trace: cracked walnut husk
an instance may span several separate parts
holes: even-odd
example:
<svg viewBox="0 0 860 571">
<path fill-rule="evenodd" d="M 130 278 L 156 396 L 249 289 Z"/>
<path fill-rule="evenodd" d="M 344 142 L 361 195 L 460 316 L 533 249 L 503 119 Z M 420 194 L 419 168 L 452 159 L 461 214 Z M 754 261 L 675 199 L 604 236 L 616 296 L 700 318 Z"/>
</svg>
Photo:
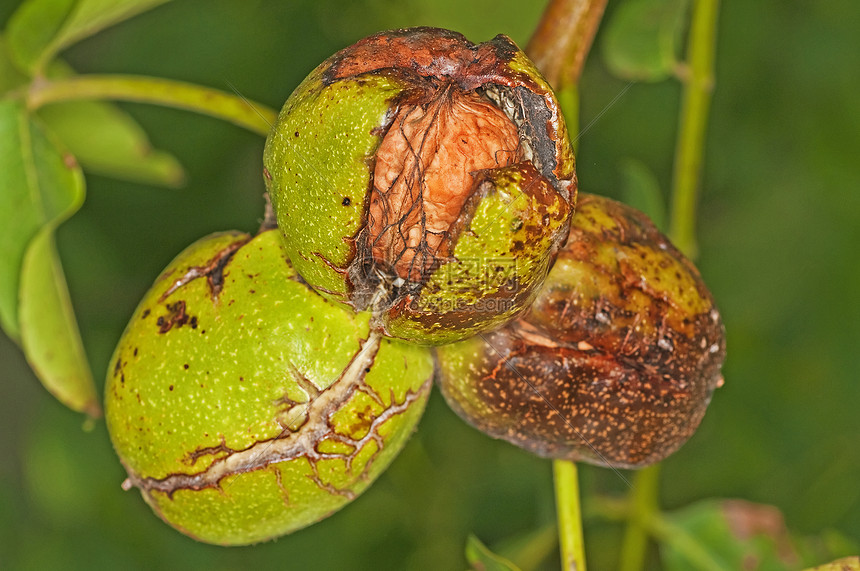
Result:
<svg viewBox="0 0 860 571">
<path fill-rule="evenodd" d="M 254 237 L 234 232 L 211 235 L 190 246 L 172 262 L 141 301 L 116 348 L 107 377 L 105 411 L 110 438 L 129 476 L 122 487 L 139 489 L 144 499 L 163 520 L 191 537 L 211 544 L 236 545 L 260 542 L 307 526 L 338 510 L 367 488 L 400 451 L 421 417 L 432 382 L 433 362 L 427 349 L 384 338 L 369 328 L 370 315 L 352 313 L 318 295 L 298 276 L 286 258 L 278 232 L 270 229 Z"/>
<path fill-rule="evenodd" d="M 424 344 L 443 344 L 496 328 L 513 319 L 532 302 L 567 234 L 576 194 L 574 160 L 563 118 L 552 90 L 523 52 L 505 35 L 476 46 L 458 33 L 434 28 L 416 28 L 383 32 L 364 39 L 332 56 L 311 73 L 287 100 L 266 142 L 264 175 L 288 254 L 302 278 L 323 294 L 358 311 L 370 309 L 375 315 L 372 325 L 386 335 Z"/>
</svg>

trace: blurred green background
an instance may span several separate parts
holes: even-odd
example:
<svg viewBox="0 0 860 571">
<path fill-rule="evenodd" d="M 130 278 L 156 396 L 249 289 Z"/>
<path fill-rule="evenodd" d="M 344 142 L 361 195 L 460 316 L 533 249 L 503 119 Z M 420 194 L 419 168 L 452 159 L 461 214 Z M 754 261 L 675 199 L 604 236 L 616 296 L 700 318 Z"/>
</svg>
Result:
<svg viewBox="0 0 860 571">
<path fill-rule="evenodd" d="M 797 534 L 860 539 L 860 188 L 860 4 L 852 0 L 815 1 L 723 2 L 718 37 L 717 80 L 707 144 L 699 220 L 700 268 L 723 313 L 728 333 L 726 384 L 716 394 L 698 434 L 663 466 L 661 496 L 667 510 L 712 497 L 735 497 L 778 506 Z M 477 433 L 458 419 L 435 393 L 420 429 L 397 461 L 366 494 L 331 519 L 278 541 L 250 548 L 220 548 L 194 543 L 159 521 L 135 492 L 122 492 L 123 471 L 112 451 L 102 422 L 86 433 L 81 416 L 65 409 L 42 389 L 15 346 L 2 336 L 0 350 L 0 569 L 180 568 L 185 569 L 462 569 L 465 537 L 471 531 L 492 546 L 542 529 L 551 542 L 554 513 L 550 464 Z M 296 1 L 178 0 L 93 37 L 64 54 L 77 71 L 149 74 L 231 89 L 277 108 L 313 66 L 341 47 L 380 29 L 416 25 L 449 26 L 480 42 L 504 32 L 524 46 L 544 4 L 514 0 L 432 0 Z M 82 210 L 59 229 L 58 240 L 87 350 L 99 382 L 118 336 L 143 292 L 174 255 L 200 236 L 221 229 L 255 230 L 262 212 L 261 138 L 232 126 L 182 111 L 123 104 L 147 128 L 155 145 L 177 155 L 188 171 L 188 184 L 180 190 L 165 190 L 88 175 L 88 199 Z M 582 125 L 591 125 L 579 141 L 578 165 L 581 190 L 620 197 L 621 166 L 633 158 L 651 167 L 665 192 L 669 188 L 679 100 L 678 83 L 634 84 L 609 109 L 605 108 L 627 85 L 610 75 L 601 61 L 599 37 L 582 79 Z M 592 569 L 614 568 L 620 528 L 593 518 L 586 521 L 586 545 Z M 584 496 L 624 491 L 624 483 L 611 470 L 582 468 Z M 0 21 L 4 23 L 16 5 L 3 2 Z M 545 568 L 558 568 L 554 546 Z M 621 1 L 609 1 L 608 16 Z"/>
</svg>

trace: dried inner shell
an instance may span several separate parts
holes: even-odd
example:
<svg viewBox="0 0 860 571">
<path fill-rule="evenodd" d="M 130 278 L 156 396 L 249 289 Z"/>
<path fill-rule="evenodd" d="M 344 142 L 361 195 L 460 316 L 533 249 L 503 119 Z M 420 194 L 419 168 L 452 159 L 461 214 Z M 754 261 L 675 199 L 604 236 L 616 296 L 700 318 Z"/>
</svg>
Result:
<svg viewBox="0 0 860 571">
<path fill-rule="evenodd" d="M 448 257 L 451 245 L 450 232 L 475 184 L 475 174 L 483 170 L 507 166 L 519 160 L 517 127 L 500 110 L 476 93 L 462 91 L 447 83 L 432 94 L 429 104 L 404 106 L 400 109 L 377 151 L 368 217 L 367 231 L 374 263 L 383 267 L 393 267 L 396 276 L 412 282 L 421 282 L 425 274 L 436 265 L 436 259 Z"/>
</svg>

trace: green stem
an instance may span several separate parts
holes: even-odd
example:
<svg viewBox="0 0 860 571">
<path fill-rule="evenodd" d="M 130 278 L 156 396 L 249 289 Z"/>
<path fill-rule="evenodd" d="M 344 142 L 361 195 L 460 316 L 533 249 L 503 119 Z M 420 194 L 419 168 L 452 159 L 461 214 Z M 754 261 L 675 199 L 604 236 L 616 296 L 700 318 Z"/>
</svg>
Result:
<svg viewBox="0 0 860 571">
<path fill-rule="evenodd" d="M 553 469 L 560 544 L 562 560 L 562 568 L 566 571 L 586 571 L 585 558 L 577 467 L 573 462 L 558 460 L 553 460 Z"/>
<path fill-rule="evenodd" d="M 685 529 L 668 520 L 658 510 L 653 510 L 639 521 L 647 534 L 663 544 L 669 545 L 689 564 L 683 568 L 696 569 L 702 571 L 729 571 L 724 564 L 717 560 L 699 540 Z M 612 497 L 594 496 L 589 503 L 589 512 L 591 516 L 602 518 L 608 521 L 620 521 L 629 520 L 638 508 L 629 501 L 621 500 Z"/>
<path fill-rule="evenodd" d="M 558 532 L 562 561 L 562 569 L 566 571 L 582 571 L 586 570 L 579 486 L 578 481 L 578 469 L 574 462 L 559 460 L 553 460 L 553 468 L 558 526 Z M 579 107 L 578 90 L 575 84 L 571 84 L 557 93 L 569 132 L 576 133 L 578 128 L 578 111 Z"/>
<path fill-rule="evenodd" d="M 608 0 L 549 0 L 541 19 L 526 48 L 526 52 L 552 86 L 558 91 L 567 86 L 578 84 L 581 73 Z"/>
<path fill-rule="evenodd" d="M 719 0 L 694 0 L 692 22 L 687 51 L 687 61 L 683 80 L 683 92 L 675 159 L 670 220 L 670 236 L 677 247 L 689 257 L 695 257 L 697 249 L 695 233 L 697 198 L 704 152 L 705 136 L 714 80 L 715 41 Z M 673 526 L 661 517 L 659 510 L 659 464 L 639 471 L 634 482 L 619 566 L 620 571 L 640 571 L 644 569 L 648 545 L 648 532 L 659 540 L 671 542 L 701 569 L 720 569 L 696 541 L 685 534 L 679 536 Z"/>
<path fill-rule="evenodd" d="M 569 134 L 577 141 L 579 108 L 578 84 L 584 62 L 604 11 L 607 0 L 550 0 L 526 50 L 528 54 L 557 92 Z M 577 467 L 573 462 L 554 460 L 553 466 L 558 524 L 558 531 L 563 570 L 568 571 L 582 571 L 586 569 Z"/>
<path fill-rule="evenodd" d="M 63 79 L 34 81 L 27 95 L 29 108 L 34 109 L 50 104 L 78 100 L 120 100 L 155 104 L 189 110 L 227 121 L 262 135 L 267 135 L 276 117 L 276 112 L 266 106 L 248 100 L 241 96 L 188 83 L 158 78 L 121 75 L 82 75 Z"/>
<path fill-rule="evenodd" d="M 643 522 L 650 534 L 657 540 L 673 547 L 689 564 L 689 568 L 701 571 L 730 571 L 727 567 L 715 560 L 705 547 L 694 537 L 683 528 L 665 519 L 659 513 L 655 513 Z"/>
<path fill-rule="evenodd" d="M 579 142 L 578 132 L 579 130 L 579 119 L 578 115 L 579 103 L 579 93 L 575 83 L 559 90 L 555 93 L 564 116 L 565 122 L 575 154 L 578 152 Z"/>
<path fill-rule="evenodd" d="M 645 527 L 645 522 L 650 520 L 658 512 L 659 472 L 660 465 L 656 464 L 636 472 L 630 499 L 630 508 L 627 518 L 626 528 L 621 549 L 619 571 L 639 571 L 644 569 L 648 545 L 648 537 Z"/>
<path fill-rule="evenodd" d="M 573 461 L 553 460 L 553 469 L 558 525 L 558 532 L 562 561 L 562 570 L 567 571 L 585 571 L 586 567 L 585 558 L 581 508 L 577 466 Z M 558 92 L 559 101 L 570 134 L 578 131 L 578 117 L 579 103 L 577 84 L 570 84 Z"/>
<path fill-rule="evenodd" d="M 695 0 L 693 4 L 692 21 L 687 50 L 687 65 L 682 75 L 683 92 L 674 168 L 670 237 L 678 248 L 688 256 L 695 257 L 697 248 L 695 234 L 697 196 L 703 159 L 704 142 L 714 80 L 715 41 L 719 0 Z"/>
</svg>

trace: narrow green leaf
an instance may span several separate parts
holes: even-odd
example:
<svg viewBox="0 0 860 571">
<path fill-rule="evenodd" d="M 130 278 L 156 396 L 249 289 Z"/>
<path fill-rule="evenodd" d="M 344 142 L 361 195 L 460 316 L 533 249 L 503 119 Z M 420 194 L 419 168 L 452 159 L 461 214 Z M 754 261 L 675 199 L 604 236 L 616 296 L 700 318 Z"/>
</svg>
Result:
<svg viewBox="0 0 860 571">
<path fill-rule="evenodd" d="M 810 568 L 804 571 L 860 571 L 860 557 L 856 556 L 839 559 L 827 564 Z"/>
<path fill-rule="evenodd" d="M 540 568 L 542 563 L 558 551 L 558 539 L 556 523 L 552 522 L 538 528 L 526 531 L 521 534 L 507 538 L 496 545 L 496 551 L 523 569 L 535 569 Z"/>
<path fill-rule="evenodd" d="M 619 170 L 621 177 L 621 196 L 623 201 L 647 215 L 661 231 L 666 232 L 666 204 L 657 179 L 653 172 L 643 162 L 633 159 L 627 159 L 621 163 Z"/>
<path fill-rule="evenodd" d="M 687 0 L 629 0 L 620 4 L 607 24 L 603 37 L 602 50 L 605 63 L 612 73 L 624 79 L 638 81 L 660 81 L 672 75 L 676 67 L 682 27 L 687 4 Z"/>
<path fill-rule="evenodd" d="M 43 56 L 47 54 L 48 47 L 52 41 L 60 32 L 65 22 L 75 7 L 76 0 L 25 0 L 12 15 L 8 23 L 6 33 L 10 54 L 20 69 L 29 75 L 34 75 L 43 60 Z"/>
<path fill-rule="evenodd" d="M 93 101 L 74 101 L 49 105 L 38 110 L 38 114 L 51 131 L 88 171 L 116 178 L 149 184 L 155 184 L 174 188 L 183 185 L 185 174 L 178 160 L 168 153 L 153 149 L 145 131 L 131 116 L 112 103 Z M 55 60 L 46 69 L 47 78 L 54 79 L 72 77 L 76 72 L 62 60 Z"/>
<path fill-rule="evenodd" d="M 75 9 L 52 45 L 53 53 L 101 30 L 165 3 L 170 0 L 78 0 Z"/>
<path fill-rule="evenodd" d="M 750 561 L 756 561 L 756 569 L 781 570 L 795 569 L 798 561 L 783 521 L 782 514 L 774 507 L 737 500 L 705 501 L 693 504 L 670 514 L 665 514 L 666 522 L 676 531 L 661 538 L 660 547 L 664 568 L 668 571 L 679 571 L 695 568 L 695 559 L 690 556 L 707 554 L 708 559 L 716 564 L 713 568 L 726 569 L 742 569 L 747 567 Z"/>
<path fill-rule="evenodd" d="M 53 225 L 48 225 L 41 230 L 28 248 L 22 270 L 20 308 L 21 334 L 22 346 L 28 361 L 48 391 L 69 408 L 95 416 L 101 415 L 94 383 L 81 340 L 65 279 L 54 244 Z"/>
<path fill-rule="evenodd" d="M 465 554 L 467 560 L 470 565 L 470 569 L 474 571 L 519 571 L 519 568 L 506 559 L 494 553 L 488 548 L 475 536 L 470 534 L 467 539 Z"/>
<path fill-rule="evenodd" d="M 31 366 L 47 389 L 66 405 L 77 410 L 97 415 L 98 409 L 93 380 L 86 360 L 64 278 L 54 246 L 53 233 L 57 226 L 80 208 L 84 199 L 83 175 L 73 156 L 60 150 L 19 101 L 0 101 L 0 239 L 0 323 L 10 336 L 19 341 Z"/>
<path fill-rule="evenodd" d="M 46 106 L 39 111 L 39 115 L 50 129 L 74 155 L 87 171 L 126 180 L 176 188 L 183 184 L 185 177 L 181 164 L 170 154 L 153 148 L 143 128 L 129 115 L 112 103 L 81 101 Z"/>
<path fill-rule="evenodd" d="M 23 104 L 15 101 L 0 101 L 0 324 L 10 337 L 17 340 L 19 336 L 18 313 L 18 296 L 20 280 L 20 271 L 27 246 L 35 236 L 44 221 L 38 187 L 37 177 L 31 160 L 26 159 L 32 156 L 29 122 Z"/>
<path fill-rule="evenodd" d="M 26 0 L 19 8 L 10 20 L 8 31 L 9 39 L 17 62 L 23 69 L 32 74 L 36 73 L 62 49 L 103 29 L 164 3 L 170 0 Z"/>
</svg>

